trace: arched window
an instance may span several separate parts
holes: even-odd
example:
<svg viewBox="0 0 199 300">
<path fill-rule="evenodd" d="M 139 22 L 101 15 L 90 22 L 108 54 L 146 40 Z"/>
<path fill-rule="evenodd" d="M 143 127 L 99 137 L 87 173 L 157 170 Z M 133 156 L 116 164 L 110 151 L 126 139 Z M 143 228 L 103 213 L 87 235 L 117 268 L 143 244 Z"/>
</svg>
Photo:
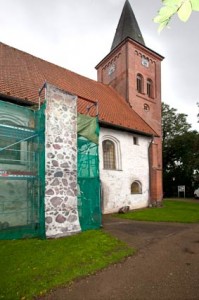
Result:
<svg viewBox="0 0 199 300">
<path fill-rule="evenodd" d="M 131 194 L 141 194 L 142 192 L 142 186 L 140 182 L 138 181 L 134 181 L 131 185 Z"/>
<path fill-rule="evenodd" d="M 120 141 L 115 137 L 111 135 L 104 135 L 102 138 L 102 145 L 103 163 L 103 167 L 104 169 L 115 170 L 122 170 L 122 161 L 120 145 Z"/>
<path fill-rule="evenodd" d="M 136 81 L 137 90 L 139 93 L 143 93 L 144 80 L 142 75 L 141 74 L 137 74 Z"/>
<path fill-rule="evenodd" d="M 115 147 L 114 142 L 113 142 L 109 140 L 104 140 L 102 144 L 103 150 L 103 157 L 104 169 L 108 169 L 115 170 L 116 168 L 116 162 L 115 151 Z"/>
<path fill-rule="evenodd" d="M 147 79 L 147 93 L 148 97 L 153 98 L 153 83 L 151 79 Z"/>
</svg>

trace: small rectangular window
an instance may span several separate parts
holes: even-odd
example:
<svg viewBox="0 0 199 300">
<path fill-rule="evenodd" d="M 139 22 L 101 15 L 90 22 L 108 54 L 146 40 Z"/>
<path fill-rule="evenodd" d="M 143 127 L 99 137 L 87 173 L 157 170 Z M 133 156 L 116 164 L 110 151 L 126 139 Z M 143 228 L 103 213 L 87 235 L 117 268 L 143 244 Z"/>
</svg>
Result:
<svg viewBox="0 0 199 300">
<path fill-rule="evenodd" d="M 134 145 L 138 145 L 138 137 L 134 136 L 133 137 L 133 143 Z"/>
</svg>

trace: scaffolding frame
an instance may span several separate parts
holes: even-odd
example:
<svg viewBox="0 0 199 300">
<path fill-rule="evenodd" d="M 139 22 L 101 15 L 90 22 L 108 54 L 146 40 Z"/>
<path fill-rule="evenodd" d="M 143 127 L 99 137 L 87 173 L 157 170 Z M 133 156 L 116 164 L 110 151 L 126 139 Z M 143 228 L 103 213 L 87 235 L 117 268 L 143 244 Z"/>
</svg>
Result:
<svg viewBox="0 0 199 300">
<path fill-rule="evenodd" d="M 27 127 L 16 124 L 5 124 L 5 121 L 0 122 L 0 197 L 1 201 L 0 212 L 0 239 L 11 239 L 33 237 L 45 238 L 44 209 L 45 164 L 44 133 L 45 123 L 44 106 L 37 111 L 11 104 L 10 107 L 13 111 L 19 110 L 25 115 L 27 110 L 34 122 L 34 127 Z M 5 104 L 0 101 L 0 108 L 6 109 Z M 6 106 L 10 106 L 7 102 Z"/>
</svg>

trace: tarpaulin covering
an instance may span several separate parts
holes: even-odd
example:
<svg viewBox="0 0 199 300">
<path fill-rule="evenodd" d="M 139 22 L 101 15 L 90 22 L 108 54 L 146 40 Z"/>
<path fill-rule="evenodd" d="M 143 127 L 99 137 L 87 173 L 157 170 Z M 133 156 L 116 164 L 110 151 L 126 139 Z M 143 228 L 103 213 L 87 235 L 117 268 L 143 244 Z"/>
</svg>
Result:
<svg viewBox="0 0 199 300">
<path fill-rule="evenodd" d="M 99 132 L 99 128 L 98 124 L 97 119 L 96 117 L 92 117 L 78 113 L 77 120 L 77 131 L 79 135 L 84 137 L 88 139 L 90 141 L 96 144 L 98 144 Z"/>
<path fill-rule="evenodd" d="M 101 214 L 100 191 L 99 168 L 98 142 L 99 136 L 99 128 L 98 121 L 96 117 L 92 117 L 78 114 L 78 119 L 78 183 L 78 209 L 80 221 L 81 229 L 84 230 L 99 228 L 101 225 Z"/>
</svg>

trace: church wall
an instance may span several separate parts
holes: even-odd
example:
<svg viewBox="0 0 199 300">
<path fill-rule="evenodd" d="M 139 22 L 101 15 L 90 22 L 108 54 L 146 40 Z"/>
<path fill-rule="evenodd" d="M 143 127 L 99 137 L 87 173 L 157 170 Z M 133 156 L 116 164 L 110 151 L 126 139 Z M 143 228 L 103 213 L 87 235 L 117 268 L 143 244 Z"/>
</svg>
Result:
<svg viewBox="0 0 199 300">
<path fill-rule="evenodd" d="M 98 81 L 102 82 L 105 84 L 111 85 L 114 89 L 116 89 L 119 94 L 125 98 L 127 97 L 126 92 L 127 77 L 126 60 L 126 48 L 124 47 L 120 47 L 116 50 L 118 51 L 113 51 L 106 59 L 103 63 L 97 70 L 98 77 Z"/>
<path fill-rule="evenodd" d="M 100 131 L 99 147 L 100 165 L 100 176 L 102 187 L 102 210 L 104 214 L 118 212 L 119 209 L 124 206 L 130 206 L 130 209 L 135 209 L 147 207 L 149 202 L 149 169 L 148 150 L 150 142 L 150 138 L 145 137 L 125 132 L 105 128 L 101 128 Z M 116 160 L 120 160 L 116 164 L 120 166 L 118 170 L 105 170 L 103 166 L 103 158 L 102 141 L 109 138 L 117 141 L 118 151 L 116 151 Z M 135 181 L 140 182 L 142 186 L 142 193 L 138 194 L 131 194 L 131 184 Z M 138 137 L 138 145 L 134 145 L 133 136 Z"/>
<path fill-rule="evenodd" d="M 129 43 L 129 54 L 128 58 L 129 72 L 129 101 L 133 109 L 152 127 L 159 136 L 154 138 L 153 146 L 156 146 L 154 151 L 152 149 L 151 158 L 151 202 L 162 202 L 162 142 L 161 135 L 162 137 L 161 116 L 161 58 L 152 53 L 148 50 L 133 44 L 134 43 Z M 139 72 L 143 77 L 143 93 L 138 93 L 136 86 L 136 77 Z M 147 94 L 147 79 L 151 79 L 153 83 L 153 96 L 149 97 Z"/>
<path fill-rule="evenodd" d="M 139 46 L 135 45 L 131 42 L 129 42 L 128 45 L 129 52 L 128 59 L 129 77 L 128 75 L 129 97 L 129 101 L 132 107 L 160 136 L 161 134 L 161 92 L 160 77 L 161 79 L 160 70 L 160 58 L 157 58 L 155 55 Z M 136 84 L 136 78 L 137 74 L 142 74 L 144 83 L 143 86 L 143 92 L 138 94 Z M 148 98 L 147 92 L 147 79 L 151 79 L 153 83 L 153 96 Z M 147 105 L 149 109 L 145 109 L 145 105 Z"/>
</svg>

